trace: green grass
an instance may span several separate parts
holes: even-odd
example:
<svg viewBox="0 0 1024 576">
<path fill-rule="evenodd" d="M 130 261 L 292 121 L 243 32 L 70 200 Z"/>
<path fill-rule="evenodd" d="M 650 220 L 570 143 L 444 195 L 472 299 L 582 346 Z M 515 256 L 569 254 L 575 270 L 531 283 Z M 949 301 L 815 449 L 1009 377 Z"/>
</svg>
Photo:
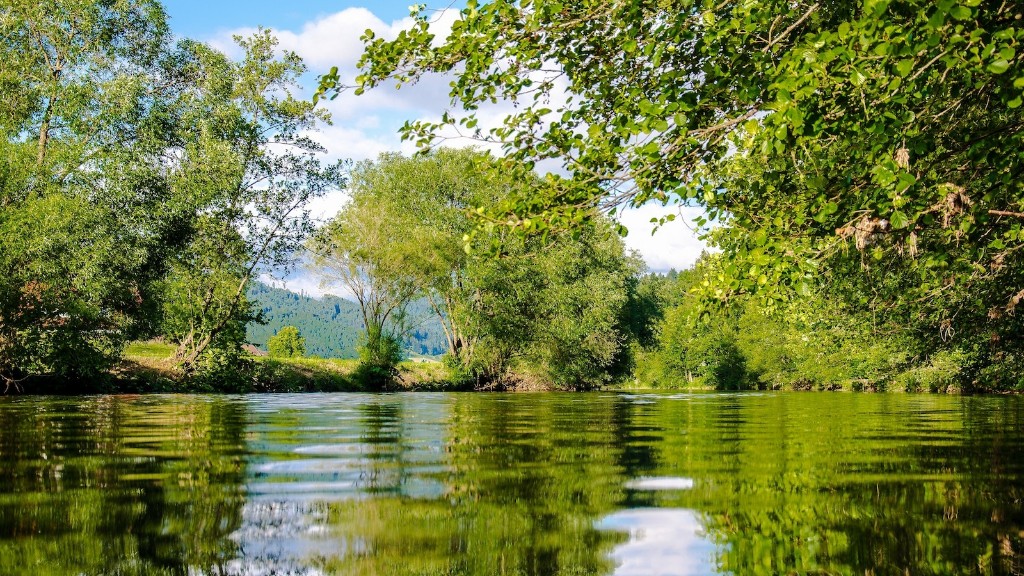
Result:
<svg viewBox="0 0 1024 576">
<path fill-rule="evenodd" d="M 252 374 L 238 378 L 240 382 L 249 382 L 236 391 L 265 392 L 359 391 L 364 389 L 357 376 L 358 359 L 287 358 L 253 357 Z M 138 391 L 181 392 L 210 390 L 209 384 L 196 384 L 180 372 L 173 362 L 174 345 L 156 341 L 132 342 L 125 350 L 124 360 L 114 373 L 124 390 Z M 453 388 L 448 369 L 438 362 L 431 359 L 417 358 L 400 363 L 398 370 L 398 378 L 391 389 L 404 390 L 444 390 Z"/>
<path fill-rule="evenodd" d="M 175 350 L 175 345 L 166 343 L 154 341 L 145 341 L 143 342 L 132 342 L 126 349 L 124 355 L 130 359 L 167 359 L 171 357 Z"/>
</svg>

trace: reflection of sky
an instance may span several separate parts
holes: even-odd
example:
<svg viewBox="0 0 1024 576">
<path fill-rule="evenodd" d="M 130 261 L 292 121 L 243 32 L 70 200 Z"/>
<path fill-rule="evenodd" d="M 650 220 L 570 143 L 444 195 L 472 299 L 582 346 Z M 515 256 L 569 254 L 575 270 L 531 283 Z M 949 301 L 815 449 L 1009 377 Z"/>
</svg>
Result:
<svg viewBox="0 0 1024 576">
<path fill-rule="evenodd" d="M 364 542 L 332 537 L 331 506 L 340 502 L 378 496 L 441 499 L 446 488 L 437 478 L 450 472 L 443 460 L 450 396 L 424 393 L 413 395 L 380 396 L 366 395 L 253 395 L 249 399 L 255 422 L 248 427 L 249 463 L 241 525 L 230 537 L 238 543 L 243 555 L 228 564 L 226 575 L 267 576 L 279 575 L 318 576 L 324 573 L 310 565 L 312 559 L 341 558 L 352 552 L 366 553 Z"/>
<path fill-rule="evenodd" d="M 616 564 L 615 576 L 686 576 L 718 573 L 716 569 L 717 546 L 706 537 L 702 524 L 694 511 L 685 509 L 662 508 L 624 510 L 605 517 L 596 525 L 599 529 L 625 532 L 629 533 L 629 540 L 612 551 L 611 556 Z"/>
</svg>

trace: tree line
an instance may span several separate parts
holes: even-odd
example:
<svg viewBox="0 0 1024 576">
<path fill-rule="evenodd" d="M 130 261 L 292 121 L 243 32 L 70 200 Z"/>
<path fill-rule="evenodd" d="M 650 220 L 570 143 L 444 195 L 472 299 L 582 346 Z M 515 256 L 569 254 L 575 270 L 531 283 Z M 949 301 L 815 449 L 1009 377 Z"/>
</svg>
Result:
<svg viewBox="0 0 1024 576">
<path fill-rule="evenodd" d="M 355 296 L 365 334 L 360 344 L 364 382 L 377 387 L 388 385 L 406 342 L 417 339 L 414 309 L 428 307 L 440 324 L 453 382 L 491 387 L 532 380 L 568 388 L 592 387 L 626 374 L 633 332 L 626 319 L 642 264 L 623 247 L 612 223 L 599 217 L 572 231 L 542 239 L 517 236 L 498 226 L 481 232 L 470 214 L 500 202 L 535 176 L 526 171 L 508 171 L 484 153 L 443 150 L 414 159 L 392 154 L 353 166 L 319 161 L 323 148 L 307 135 L 331 121 L 324 109 L 296 96 L 305 67 L 296 54 L 282 50 L 266 29 L 236 41 L 244 55 L 235 61 L 202 42 L 172 39 L 162 6 L 154 0 L 119 2 L 80 0 L 41 4 L 18 0 L 0 8 L 0 82 L 6 103 L 0 116 L 4 132 L 0 162 L 0 374 L 6 389 L 42 375 L 72 382 L 106 377 L 130 341 L 160 336 L 175 345 L 174 363 L 183 376 L 204 378 L 216 388 L 247 377 L 253 362 L 243 348 L 247 325 L 261 321 L 261 309 L 249 298 L 254 281 L 267 272 L 288 272 L 303 260 L 327 282 L 340 281 Z M 310 200 L 348 185 L 350 198 L 330 223 L 319 230 L 308 209 Z M 288 357 L 306 349 L 290 330 L 274 342 Z M 463 242 L 471 235 L 494 250 L 465 252 Z"/>
<path fill-rule="evenodd" d="M 288 271 L 305 252 L 315 273 L 353 293 L 365 331 L 361 353 L 367 383 L 391 378 L 409 328 L 409 304 L 424 299 L 441 323 L 453 380 L 488 386 L 542 382 L 573 389 L 626 380 L 714 386 L 1019 389 L 1024 371 L 1024 327 L 1015 311 L 1024 295 L 1022 276 L 1024 85 L 1022 13 L 1015 3 L 976 0 L 820 2 L 796 1 L 647 3 L 470 1 L 446 38 L 437 39 L 426 12 L 416 7 L 413 26 L 390 41 L 367 35 L 356 92 L 437 72 L 453 73 L 451 103 L 465 112 L 444 114 L 439 122 L 409 122 L 403 134 L 425 148 L 414 159 L 391 154 L 353 166 L 322 163 L 309 132 L 330 121 L 325 111 L 294 95 L 305 66 L 264 31 L 237 40 L 245 56 L 236 62 L 200 42 L 171 39 L 163 9 L 156 0 L 31 2 L 14 0 L 0 8 L 0 127 L 0 375 L 6 388 L 36 374 L 83 380 L 107 373 L 128 340 L 161 335 L 176 345 L 175 361 L 185 374 L 229 374 L 249 362 L 242 350 L 247 325 L 260 317 L 245 294 L 252 280 L 269 271 Z M 718 250 L 675 278 L 645 275 L 637 258 L 624 251 L 614 213 L 649 201 L 703 205 L 702 234 Z M 306 207 L 311 199 L 347 185 L 350 199 L 327 226 L 316 227 Z M 436 147 L 454 133 L 501 145 L 503 157 Z M 515 111 L 490 131 L 478 126 L 477 108 L 499 98 L 517 103 Z M 322 78 L 319 97 L 343 89 L 334 70 Z M 566 171 L 538 178 L 533 168 L 553 159 Z"/>
</svg>

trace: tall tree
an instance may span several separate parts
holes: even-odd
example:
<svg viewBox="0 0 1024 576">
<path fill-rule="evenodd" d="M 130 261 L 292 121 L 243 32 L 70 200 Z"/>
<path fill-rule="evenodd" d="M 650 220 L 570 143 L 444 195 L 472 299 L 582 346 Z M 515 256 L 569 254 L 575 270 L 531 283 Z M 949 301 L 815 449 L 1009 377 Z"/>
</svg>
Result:
<svg viewBox="0 0 1024 576">
<path fill-rule="evenodd" d="M 405 285 L 427 300 L 442 324 L 450 356 L 460 364 L 470 365 L 479 335 L 473 308 L 479 300 L 479 288 L 473 284 L 481 268 L 492 265 L 467 252 L 463 247 L 464 237 L 475 232 L 475 224 L 469 217 L 468 212 L 482 206 L 493 205 L 507 196 L 509 188 L 516 185 L 514 179 L 500 172 L 495 159 L 476 151 L 441 148 L 427 155 L 407 157 L 394 153 L 383 154 L 374 161 L 361 164 L 353 176 L 353 210 L 366 210 L 373 214 L 372 231 L 387 231 L 381 243 L 368 236 L 366 227 L 356 235 L 365 249 L 372 245 L 379 246 L 380 252 L 373 257 L 383 260 L 379 266 L 401 266 L 386 274 L 381 269 L 374 274 L 405 278 Z M 369 277 L 369 271 L 359 277 Z"/>
<path fill-rule="evenodd" d="M 306 69 L 300 58 L 290 51 L 277 56 L 277 40 L 265 29 L 248 38 L 235 37 L 246 56 L 236 63 L 206 46 L 191 44 L 192 57 L 203 84 L 192 107 L 188 125 L 195 127 L 179 155 L 180 168 L 174 185 L 193 200 L 195 239 L 177 259 L 167 283 L 166 328 L 178 343 L 177 358 L 186 370 L 192 369 L 200 356 L 235 323 L 243 324 L 251 318 L 244 292 L 248 283 L 261 273 L 286 271 L 293 263 L 295 253 L 315 227 L 308 208 L 309 201 L 344 185 L 343 162 L 323 165 L 317 156 L 326 150 L 306 134 L 329 122 L 329 116 L 308 102 L 294 98 L 292 92 Z"/>
<path fill-rule="evenodd" d="M 180 232 L 173 214 L 176 203 L 164 169 L 165 152 L 174 134 L 170 120 L 180 86 L 159 81 L 167 63 L 167 28 L 162 8 L 154 0 L 110 1 L 65 0 L 43 3 L 13 0 L 0 6 L 0 131 L 0 332 L 0 376 L 9 380 L 33 374 L 93 375 L 117 356 L 123 341 L 147 330 L 151 323 L 154 282 L 162 273 L 167 246 L 173 246 Z"/>
<path fill-rule="evenodd" d="M 324 285 L 338 285 L 354 297 L 361 312 L 365 337 L 361 354 L 365 364 L 385 374 L 391 374 L 400 358 L 400 343 L 410 328 L 406 316 L 406 309 L 413 298 L 421 291 L 423 284 L 411 260 L 417 258 L 419 241 L 406 214 L 396 207 L 393 200 L 376 194 L 375 165 L 368 161 L 358 164 L 352 171 L 348 200 L 337 214 L 308 244 L 311 259 L 310 266 L 320 277 Z"/>
<path fill-rule="evenodd" d="M 543 380 L 571 388 L 591 386 L 607 380 L 623 357 L 630 336 L 620 323 L 633 281 L 640 270 L 639 261 L 627 255 L 611 224 L 599 218 L 573 235 L 565 234 L 545 240 L 519 238 L 500 226 L 479 232 L 470 213 L 504 201 L 524 180 L 502 171 L 496 159 L 475 151 L 442 149 L 410 158 L 391 153 L 358 165 L 352 176 L 351 198 L 328 228 L 322 241 L 314 246 L 316 269 L 342 281 L 362 307 L 371 343 L 377 331 L 401 326 L 394 321 L 412 298 L 425 297 L 442 322 L 448 344 L 447 361 L 457 372 L 482 384 L 504 380 L 512 368 L 530 368 Z M 494 247 L 499 256 L 493 258 L 464 248 L 468 240 Z"/>
</svg>

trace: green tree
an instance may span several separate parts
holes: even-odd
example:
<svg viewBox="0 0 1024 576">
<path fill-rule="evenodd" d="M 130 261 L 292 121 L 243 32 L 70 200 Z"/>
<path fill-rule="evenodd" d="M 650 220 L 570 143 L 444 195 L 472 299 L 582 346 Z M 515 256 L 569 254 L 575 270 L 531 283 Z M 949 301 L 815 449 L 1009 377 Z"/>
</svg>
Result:
<svg viewBox="0 0 1024 576">
<path fill-rule="evenodd" d="M 401 343 L 410 328 L 406 315 L 407 306 L 421 290 L 421 283 L 409 261 L 415 253 L 416 238 L 406 227 L 403 220 L 394 216 L 401 213 L 374 195 L 373 163 L 364 161 L 353 168 L 349 190 L 350 198 L 334 218 L 306 244 L 312 260 L 310 266 L 326 285 L 340 285 L 354 297 L 360 309 L 364 332 L 364 340 L 360 348 L 360 359 L 376 384 L 383 385 L 394 375 L 397 364 L 401 359 Z"/>
<path fill-rule="evenodd" d="M 168 148 L 173 144 L 174 120 L 181 83 L 166 73 L 173 63 L 168 55 L 165 13 L 156 1 L 101 2 L 76 0 L 42 3 L 14 0 L 0 6 L 0 90 L 4 104 L 0 108 L 0 312 L 0 377 L 8 382 L 35 374 L 95 377 L 117 357 L 124 341 L 152 330 L 157 279 L 163 274 L 167 253 L 179 245 L 183 232 L 176 214 L 180 205 L 163 169 Z"/>
<path fill-rule="evenodd" d="M 260 274 L 285 272 L 293 264 L 295 253 L 315 227 L 308 211 L 309 201 L 343 185 L 342 162 L 323 166 L 317 156 L 325 150 L 305 134 L 330 121 L 327 113 L 291 96 L 305 67 L 294 52 L 277 53 L 277 41 L 263 29 L 250 38 L 235 38 L 246 54 L 240 62 L 230 62 L 222 54 L 202 45 L 190 44 L 193 72 L 203 83 L 191 108 L 189 141 L 180 154 L 178 177 L 173 184 L 193 200 L 194 241 L 177 256 L 166 285 L 165 330 L 178 344 L 177 358 L 186 370 L 192 370 L 200 356 L 234 323 L 243 324 L 253 319 L 245 296 L 247 283 Z M 240 335 L 221 343 L 237 349 L 242 342 Z"/>
<path fill-rule="evenodd" d="M 627 255 L 611 224 L 598 218 L 575 235 L 524 239 L 499 226 L 479 231 L 469 213 L 505 200 L 522 181 L 501 170 L 497 160 L 475 151 L 439 149 L 413 158 L 389 153 L 357 166 L 352 175 L 351 199 L 325 231 L 324 239 L 313 246 L 315 268 L 328 278 L 337 278 L 352 292 L 364 311 L 370 351 L 375 343 L 400 342 L 406 307 L 413 298 L 424 297 L 442 323 L 448 345 L 447 360 L 457 375 L 484 384 L 504 383 L 512 368 L 522 377 L 530 371 L 545 381 L 567 388 L 595 386 L 624 371 L 628 334 L 622 327 L 624 311 L 640 269 L 640 261 Z M 467 236 L 496 250 L 497 259 L 464 249 L 463 242 Z M 366 363 L 378 362 L 373 354 L 367 354 Z"/>
<path fill-rule="evenodd" d="M 305 340 L 300 334 L 298 328 L 291 326 L 285 326 L 278 331 L 274 336 L 269 339 L 267 345 L 270 356 L 275 357 L 292 358 L 305 356 L 306 351 Z"/>
<path fill-rule="evenodd" d="M 405 157 L 399 154 L 383 154 L 373 162 L 361 163 L 353 175 L 353 209 L 367 210 L 372 214 L 373 228 L 349 226 L 351 231 L 362 230 L 352 239 L 361 243 L 366 255 L 380 261 L 371 272 L 380 278 L 398 278 L 406 296 L 413 292 L 427 301 L 442 325 L 450 360 L 461 369 L 474 370 L 480 335 L 477 313 L 480 287 L 475 282 L 492 262 L 474 256 L 463 249 L 463 237 L 474 232 L 475 225 L 468 215 L 470 209 L 499 202 L 515 182 L 507 176 L 500 173 L 493 158 L 475 151 L 441 148 L 423 156 Z M 387 230 L 381 243 L 369 231 Z M 349 281 L 349 289 L 356 292 Z"/>
<path fill-rule="evenodd" d="M 419 12 L 413 26 L 391 41 L 368 37 L 357 93 L 390 81 L 411 82 L 430 72 L 454 72 L 450 99 L 467 113 L 406 124 L 405 135 L 426 146 L 459 132 L 503 145 L 509 161 L 529 166 L 551 158 L 564 163 L 571 176 L 547 178 L 530 193 L 492 210 L 492 219 L 521 227 L 573 227 L 594 206 L 612 210 L 626 203 L 693 201 L 706 206 L 711 221 L 727 222 L 727 230 L 717 238 L 728 260 L 720 277 L 701 289 L 705 296 L 722 299 L 753 292 L 775 301 L 819 286 L 916 338 L 922 356 L 953 345 L 970 349 L 977 362 L 966 378 L 975 379 L 988 365 L 1002 364 L 1009 373 L 1021 362 L 1021 323 L 1013 312 L 1022 297 L 1021 226 L 1024 215 L 1021 106 L 1024 83 L 1021 14 L 1017 4 L 982 0 L 821 2 L 770 0 L 742 3 L 702 1 L 632 3 L 493 0 L 469 3 L 444 41 L 434 37 L 425 11 Z M 477 131 L 479 106 L 496 99 L 516 101 L 518 108 L 492 131 Z M 322 92 L 340 89 L 336 72 L 321 79 Z"/>
</svg>

